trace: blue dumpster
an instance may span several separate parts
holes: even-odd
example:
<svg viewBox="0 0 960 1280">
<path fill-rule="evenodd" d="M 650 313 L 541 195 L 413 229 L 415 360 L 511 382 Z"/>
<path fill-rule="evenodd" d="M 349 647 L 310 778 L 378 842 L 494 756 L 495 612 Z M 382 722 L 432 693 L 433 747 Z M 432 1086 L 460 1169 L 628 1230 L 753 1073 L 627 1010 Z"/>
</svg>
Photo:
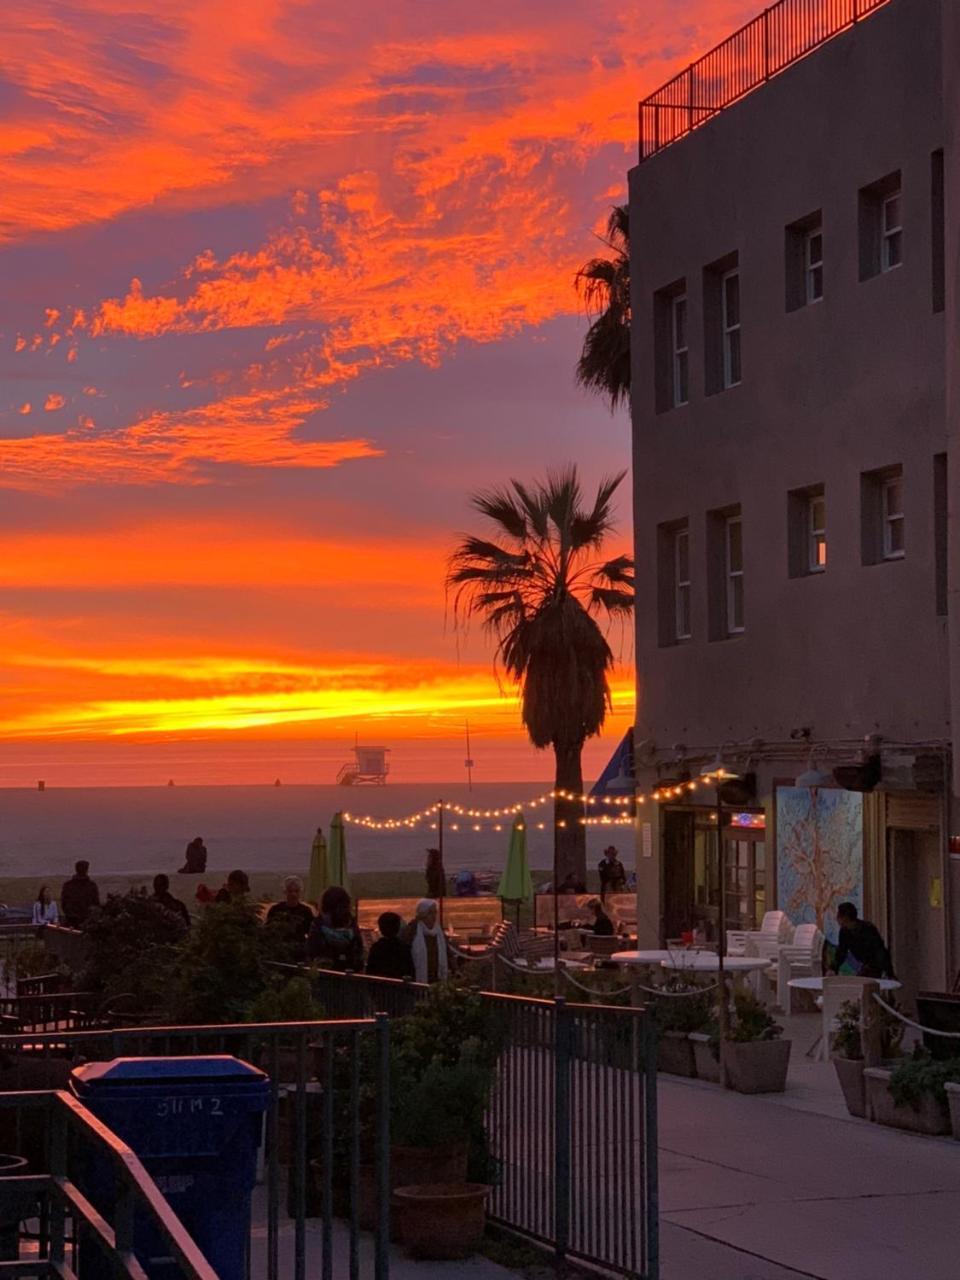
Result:
<svg viewBox="0 0 960 1280">
<path fill-rule="evenodd" d="M 77 1099 L 133 1149 L 221 1280 L 247 1280 L 252 1192 L 262 1131 L 262 1117 L 268 1105 L 269 1083 L 263 1072 L 234 1057 L 221 1055 L 204 1057 L 122 1058 L 75 1068 L 71 1076 L 71 1089 Z M 167 1255 L 154 1227 L 137 1221 L 134 1249 L 150 1280 L 170 1280 L 180 1274 Z M 103 1212 L 110 1212 L 116 1178 L 104 1153 L 87 1165 L 90 1197 Z M 87 1274 L 96 1278 L 98 1267 L 93 1263 Z"/>
</svg>

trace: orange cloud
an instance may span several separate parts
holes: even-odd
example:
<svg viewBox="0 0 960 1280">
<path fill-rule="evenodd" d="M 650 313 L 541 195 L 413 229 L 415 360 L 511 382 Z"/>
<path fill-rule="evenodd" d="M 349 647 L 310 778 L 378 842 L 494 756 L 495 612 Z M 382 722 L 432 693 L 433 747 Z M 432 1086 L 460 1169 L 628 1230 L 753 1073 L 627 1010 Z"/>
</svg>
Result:
<svg viewBox="0 0 960 1280">
<path fill-rule="evenodd" d="M 45 411 L 56 411 L 62 408 L 66 402 L 65 398 L 61 395 L 54 393 L 50 393 L 47 397 L 44 404 Z"/>
<path fill-rule="evenodd" d="M 32 406 L 30 402 L 25 402 L 19 406 L 18 412 L 22 415 L 27 415 L 31 413 Z"/>
</svg>

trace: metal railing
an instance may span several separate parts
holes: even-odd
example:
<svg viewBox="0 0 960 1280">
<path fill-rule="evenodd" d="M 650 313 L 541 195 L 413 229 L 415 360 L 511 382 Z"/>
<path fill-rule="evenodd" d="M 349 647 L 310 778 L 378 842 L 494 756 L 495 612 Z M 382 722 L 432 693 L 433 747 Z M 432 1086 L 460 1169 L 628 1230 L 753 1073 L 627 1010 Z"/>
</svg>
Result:
<svg viewBox="0 0 960 1280">
<path fill-rule="evenodd" d="M 889 0 L 779 0 L 654 92 L 639 104 L 639 157 L 641 162 L 692 132 L 697 127 L 827 41 L 886 4 Z"/>
<path fill-rule="evenodd" d="M 491 1220 L 552 1249 L 558 1259 L 577 1259 L 627 1280 L 658 1280 L 656 1104 L 656 1034 L 653 1020 L 643 1009 L 580 1004 L 479 991 L 491 1015 L 490 1035 L 499 1048 L 487 1119 L 488 1140 L 499 1173 L 489 1206 Z M 400 1019 L 429 997 L 430 988 L 422 984 L 319 969 L 311 974 L 315 995 L 329 1017 L 363 1016 L 373 1009 L 389 1008 Z"/>
<path fill-rule="evenodd" d="M 23 1074 L 56 1068 L 66 1083 L 72 1061 L 105 1061 L 120 1056 L 170 1056 L 229 1053 L 260 1066 L 270 1078 L 264 1165 L 266 1186 L 265 1272 L 267 1280 L 306 1280 L 308 1260 L 314 1275 L 314 1262 L 307 1257 L 307 1216 L 319 1216 L 322 1225 L 318 1276 L 323 1280 L 334 1280 L 334 1199 L 342 1190 L 348 1237 L 346 1266 L 336 1273 L 357 1280 L 360 1276 L 360 1225 L 365 1176 L 373 1199 L 373 1280 L 389 1280 L 389 1020 L 382 1014 L 378 1018 L 274 1023 L 126 1028 L 0 1036 L 0 1054 L 20 1064 Z M 293 1270 L 281 1267 L 281 1216 L 284 1191 L 287 1216 L 293 1220 Z M 361 1095 L 364 1090 L 375 1097 L 373 1116 L 361 1115 Z"/>
<path fill-rule="evenodd" d="M 41 1111 L 46 1124 L 45 1145 L 49 1155 L 49 1172 L 0 1178 L 0 1212 L 5 1220 L 37 1215 L 43 1224 L 39 1256 L 0 1264 L 0 1272 L 25 1277 L 58 1277 L 62 1280 L 76 1280 L 79 1239 L 93 1243 L 112 1276 L 125 1280 L 147 1280 L 133 1252 L 134 1225 L 138 1217 L 147 1218 L 184 1280 L 217 1280 L 216 1274 L 177 1218 L 133 1151 L 71 1096 L 63 1092 L 0 1093 L 0 1108 L 16 1108 L 18 1113 Z M 91 1148 L 112 1165 L 116 1199 L 111 1223 L 90 1202 L 71 1177 L 72 1149 L 78 1144 Z"/>
</svg>

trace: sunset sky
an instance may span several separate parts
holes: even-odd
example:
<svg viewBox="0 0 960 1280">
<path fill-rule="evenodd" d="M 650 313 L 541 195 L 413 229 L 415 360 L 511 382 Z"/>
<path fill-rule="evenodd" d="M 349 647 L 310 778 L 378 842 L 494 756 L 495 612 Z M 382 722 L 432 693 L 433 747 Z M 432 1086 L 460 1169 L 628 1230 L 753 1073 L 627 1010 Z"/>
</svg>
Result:
<svg viewBox="0 0 960 1280">
<path fill-rule="evenodd" d="M 458 638 L 445 618 L 444 561 L 457 532 L 476 525 L 466 502 L 469 491 L 508 477 L 537 478 L 548 464 L 575 459 L 589 484 L 629 463 L 628 421 L 575 389 L 572 374 L 584 321 L 572 288 L 612 202 L 624 200 L 639 98 L 739 24 L 759 7 L 743 0 L 25 0 L 0 19 L 0 786 L 47 760 L 61 784 L 91 780 L 95 763 L 129 749 L 144 782 L 165 780 L 163 751 L 183 741 L 210 739 L 235 781 L 262 780 L 254 739 L 316 743 L 317 761 L 339 758 L 357 735 L 393 747 L 394 777 L 461 776 L 463 721 L 469 717 L 480 776 L 546 779 L 552 762 L 524 747 L 515 698 L 497 689 L 489 644 L 478 631 Z M 633 677 L 629 636 L 610 635 L 623 663 L 604 740 L 587 753 L 593 774 L 632 719 Z M 312 770 L 304 751 L 291 780 L 333 780 L 325 762 Z M 631 520 L 627 491 L 619 508 L 625 546 Z"/>
</svg>

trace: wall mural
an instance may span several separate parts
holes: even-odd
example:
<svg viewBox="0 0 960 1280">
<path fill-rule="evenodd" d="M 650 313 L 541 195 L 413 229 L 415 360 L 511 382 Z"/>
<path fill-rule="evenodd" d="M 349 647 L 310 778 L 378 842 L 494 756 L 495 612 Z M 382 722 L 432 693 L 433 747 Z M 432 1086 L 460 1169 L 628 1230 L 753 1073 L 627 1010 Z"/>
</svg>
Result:
<svg viewBox="0 0 960 1280">
<path fill-rule="evenodd" d="M 862 907 L 863 853 L 863 798 L 861 794 L 833 788 L 779 787 L 776 791 L 777 819 L 777 887 L 779 908 L 787 913 L 795 924 L 816 923 L 831 942 L 837 942 L 836 907 L 840 901 L 849 900 Z"/>
</svg>

